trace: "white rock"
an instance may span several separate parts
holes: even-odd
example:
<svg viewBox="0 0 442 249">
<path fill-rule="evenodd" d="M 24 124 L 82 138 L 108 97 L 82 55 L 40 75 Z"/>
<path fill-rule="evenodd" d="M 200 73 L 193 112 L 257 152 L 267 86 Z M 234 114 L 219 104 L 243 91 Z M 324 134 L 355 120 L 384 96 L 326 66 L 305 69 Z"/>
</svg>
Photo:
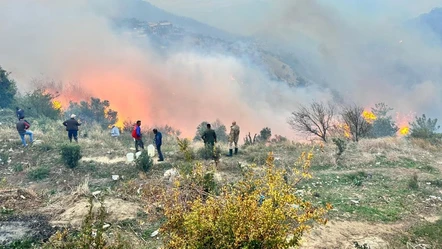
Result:
<svg viewBox="0 0 442 249">
<path fill-rule="evenodd" d="M 119 180 L 119 175 L 112 175 L 112 179 L 115 181 Z"/>
<path fill-rule="evenodd" d="M 154 237 L 158 235 L 159 234 L 159 230 L 158 229 L 152 233 L 151 236 L 152 237 Z"/>
<path fill-rule="evenodd" d="M 20 195 L 20 198 L 25 199 L 27 199 L 22 195 Z"/>
<path fill-rule="evenodd" d="M 164 176 L 164 179 L 166 179 L 171 182 L 177 177 L 179 176 L 179 173 L 177 169 L 173 168 L 172 169 L 166 170 L 163 176 Z"/>
<path fill-rule="evenodd" d="M 380 165 L 382 163 L 380 162 L 376 162 L 376 165 Z"/>
<path fill-rule="evenodd" d="M 351 202 L 355 204 L 359 204 L 359 201 L 355 200 L 351 200 Z"/>
<path fill-rule="evenodd" d="M 141 151 L 135 153 L 135 158 L 137 158 L 141 155 Z"/>
<path fill-rule="evenodd" d="M 128 162 L 133 162 L 134 160 L 134 153 L 128 153 L 126 156 Z"/>
<path fill-rule="evenodd" d="M 154 145 L 150 144 L 149 146 L 148 144 L 147 150 L 148 154 L 150 157 L 154 157 L 155 155 L 155 149 Z"/>
<path fill-rule="evenodd" d="M 91 195 L 96 196 L 98 195 L 102 192 L 100 191 L 96 191 L 91 193 L 93 194 Z"/>
<path fill-rule="evenodd" d="M 111 225 L 109 224 L 105 224 L 104 226 L 103 224 L 103 229 L 109 228 Z"/>
</svg>

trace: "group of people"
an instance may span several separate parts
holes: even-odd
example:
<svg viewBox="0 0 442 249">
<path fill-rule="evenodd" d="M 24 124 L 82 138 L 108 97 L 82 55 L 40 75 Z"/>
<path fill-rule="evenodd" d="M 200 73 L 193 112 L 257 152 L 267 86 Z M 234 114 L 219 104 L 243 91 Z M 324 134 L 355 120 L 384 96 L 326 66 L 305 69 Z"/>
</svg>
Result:
<svg viewBox="0 0 442 249">
<path fill-rule="evenodd" d="M 232 157 L 233 155 L 233 148 L 235 156 L 238 152 L 238 143 L 240 131 L 240 127 L 236 124 L 236 121 L 233 121 L 231 127 L 230 126 L 229 141 L 229 154 L 226 156 Z M 207 128 L 206 129 L 203 133 L 202 138 L 207 148 L 212 149 L 217 141 L 216 132 L 211 128 L 211 124 L 207 124 Z"/>
<path fill-rule="evenodd" d="M 28 135 L 31 145 L 33 142 L 33 132 L 29 129 L 31 126 L 29 122 L 24 119 L 24 110 L 18 107 L 16 109 L 16 113 L 18 120 L 16 127 L 21 139 L 23 146 L 28 147 L 25 136 Z M 230 128 L 229 141 L 229 154 L 226 156 L 232 157 L 234 152 L 235 156 L 238 152 L 238 143 L 240 131 L 240 128 L 234 120 Z M 78 142 L 78 131 L 81 124 L 76 119 L 76 115 L 72 114 L 69 119 L 63 122 L 63 125 L 65 125 L 69 140 L 71 143 L 73 138 L 75 142 Z M 211 124 L 207 124 L 207 126 L 201 137 L 207 147 L 213 148 L 217 142 L 216 132 L 211 128 Z M 138 148 L 144 149 L 144 145 L 142 137 L 141 126 L 141 122 L 139 119 L 134 126 L 132 132 L 132 136 L 134 140 L 136 153 L 140 149 Z M 156 128 L 152 130 L 154 134 L 154 143 L 159 157 L 158 161 L 165 161 L 161 150 L 162 142 L 162 134 Z M 111 130 L 111 137 L 120 137 L 120 130 L 114 125 Z"/>
</svg>

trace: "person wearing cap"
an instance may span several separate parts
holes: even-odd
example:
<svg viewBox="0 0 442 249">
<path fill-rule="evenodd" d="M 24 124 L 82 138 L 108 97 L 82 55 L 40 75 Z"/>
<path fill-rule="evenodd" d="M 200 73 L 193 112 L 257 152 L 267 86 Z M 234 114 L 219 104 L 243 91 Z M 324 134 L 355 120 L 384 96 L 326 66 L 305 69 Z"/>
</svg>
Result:
<svg viewBox="0 0 442 249">
<path fill-rule="evenodd" d="M 72 114 L 70 119 L 66 120 L 63 124 L 66 128 L 67 133 L 68 132 L 69 141 L 72 142 L 72 136 L 77 143 L 78 141 L 78 126 L 82 125 L 75 119 L 76 115 L 74 114 Z"/>
</svg>

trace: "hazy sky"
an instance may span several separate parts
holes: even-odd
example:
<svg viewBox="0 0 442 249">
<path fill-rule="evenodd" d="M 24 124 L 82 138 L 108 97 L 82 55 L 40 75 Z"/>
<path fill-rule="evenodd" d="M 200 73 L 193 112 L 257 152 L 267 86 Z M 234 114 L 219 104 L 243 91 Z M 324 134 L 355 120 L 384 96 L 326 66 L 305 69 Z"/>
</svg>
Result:
<svg viewBox="0 0 442 249">
<path fill-rule="evenodd" d="M 153 4 L 159 7 L 176 14 L 193 18 L 219 28 L 227 30 L 231 32 L 246 34 L 250 34 L 255 32 L 257 22 L 264 22 L 272 17 L 272 10 L 283 0 L 148 0 Z M 356 18 L 361 21 L 374 19 L 380 22 L 388 20 L 395 21 L 399 21 L 408 19 L 429 11 L 435 7 L 442 7 L 442 0 L 318 0 L 330 7 L 330 11 L 338 11 L 346 18 Z M 291 0 L 294 1 L 306 1 L 304 0 Z"/>
</svg>

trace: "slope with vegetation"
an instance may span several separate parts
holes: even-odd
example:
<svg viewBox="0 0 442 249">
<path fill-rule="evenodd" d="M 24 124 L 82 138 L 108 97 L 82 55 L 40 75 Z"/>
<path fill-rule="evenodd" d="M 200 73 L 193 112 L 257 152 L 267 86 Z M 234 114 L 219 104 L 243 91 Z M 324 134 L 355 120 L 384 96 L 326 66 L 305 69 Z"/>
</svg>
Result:
<svg viewBox="0 0 442 249">
<path fill-rule="evenodd" d="M 410 134 L 407 138 L 394 136 L 398 129 L 387 112 L 391 109 L 380 103 L 370 113 L 355 105 L 345 106 L 339 110 L 318 103 L 296 110 L 289 122 L 295 129 L 317 136 L 323 142 L 312 140 L 312 144 L 297 143 L 280 136 L 272 136 L 270 128 L 266 127 L 253 137 L 248 132 L 238 155 L 231 158 L 223 157 L 221 153 L 228 150 L 223 141 L 212 151 L 207 151 L 197 139 L 193 142 L 179 137 L 180 132 L 170 127 L 159 127 L 163 131 L 166 162 L 157 163 L 144 152 L 133 162 L 127 161 L 126 154 L 132 151 L 133 141 L 127 129 L 123 129 L 121 138 L 112 138 L 103 122 L 109 125 L 118 120 L 118 114 L 108 108 L 109 102 L 95 99 L 70 106 L 87 121 L 81 128 L 78 144 L 69 144 L 62 125 L 63 113 L 52 95 L 42 89 L 21 96 L 14 94 L 2 108 L 0 118 L 0 241 L 5 248 L 206 248 L 209 244 L 214 248 L 365 248 L 401 248 L 406 247 L 437 248 L 442 242 L 437 232 L 441 230 L 442 182 L 442 155 L 438 149 L 441 143 L 436 120 L 421 116 L 410 124 Z M 17 105 L 23 108 L 37 140 L 30 148 L 22 148 L 15 126 L 16 119 L 13 108 Z M 15 89 L 15 84 L 5 72 L 0 83 L 4 89 Z M 220 137 L 225 137 L 225 126 L 217 120 Z M 144 127 L 146 143 L 152 141 L 149 127 Z M 197 138 L 204 123 L 197 127 Z M 3 98 L 10 96 L 5 90 Z"/>
</svg>

